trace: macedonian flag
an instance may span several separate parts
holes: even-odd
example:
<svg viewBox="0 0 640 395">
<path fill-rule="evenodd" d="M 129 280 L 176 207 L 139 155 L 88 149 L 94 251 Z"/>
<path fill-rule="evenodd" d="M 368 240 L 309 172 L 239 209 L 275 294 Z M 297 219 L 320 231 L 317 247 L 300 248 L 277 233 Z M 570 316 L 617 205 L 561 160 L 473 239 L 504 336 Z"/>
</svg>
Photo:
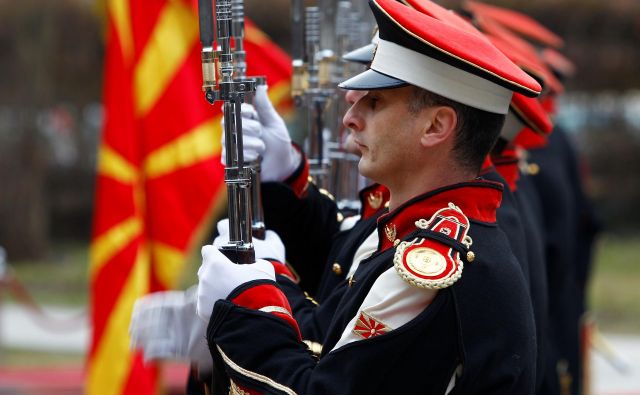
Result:
<svg viewBox="0 0 640 395">
<path fill-rule="evenodd" d="M 146 293 L 175 287 L 191 247 L 201 244 L 213 212 L 224 204 L 223 168 L 220 164 L 220 106 L 208 104 L 203 98 L 196 0 L 107 0 L 107 43 L 104 86 L 105 121 L 98 159 L 97 183 L 90 268 L 91 314 L 93 334 L 88 357 L 86 394 L 155 394 L 157 389 L 155 368 L 129 349 L 128 327 L 134 301 Z M 291 60 L 252 24 L 247 23 L 245 46 L 247 53 L 248 75 L 266 75 L 273 103 L 287 105 Z"/>
</svg>

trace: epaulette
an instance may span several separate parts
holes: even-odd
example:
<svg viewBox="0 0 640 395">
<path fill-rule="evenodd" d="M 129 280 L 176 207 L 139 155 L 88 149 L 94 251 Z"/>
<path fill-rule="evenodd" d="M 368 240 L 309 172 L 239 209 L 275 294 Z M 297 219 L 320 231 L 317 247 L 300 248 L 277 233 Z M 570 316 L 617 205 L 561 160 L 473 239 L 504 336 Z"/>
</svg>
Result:
<svg viewBox="0 0 640 395">
<path fill-rule="evenodd" d="M 475 255 L 469 249 L 472 243 L 471 237 L 467 235 L 470 227 L 469 220 L 459 207 L 450 202 L 448 207 L 438 210 L 429 220 L 421 219 L 415 223 L 418 230 L 415 238 L 410 241 L 403 241 L 398 244 L 394 257 L 394 266 L 401 278 L 413 286 L 430 289 L 442 289 L 450 286 L 461 277 L 464 265 L 461 256 L 468 262 L 474 261 Z"/>
</svg>

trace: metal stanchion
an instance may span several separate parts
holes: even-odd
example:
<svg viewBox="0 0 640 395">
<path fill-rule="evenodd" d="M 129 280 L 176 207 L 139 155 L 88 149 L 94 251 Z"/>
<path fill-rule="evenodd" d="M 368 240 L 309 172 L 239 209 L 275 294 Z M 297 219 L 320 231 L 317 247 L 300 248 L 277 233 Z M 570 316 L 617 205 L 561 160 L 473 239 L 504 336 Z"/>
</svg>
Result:
<svg viewBox="0 0 640 395">
<path fill-rule="evenodd" d="M 0 328 L 2 328 L 2 314 L 4 299 L 4 291 L 6 287 L 8 269 L 6 259 L 6 250 L 2 247 L 0 247 Z M 0 330 L 0 349 L 3 343 L 2 340 L 2 333 Z M 0 365 L 2 362 L 2 355 L 5 353 L 0 352 Z"/>
</svg>

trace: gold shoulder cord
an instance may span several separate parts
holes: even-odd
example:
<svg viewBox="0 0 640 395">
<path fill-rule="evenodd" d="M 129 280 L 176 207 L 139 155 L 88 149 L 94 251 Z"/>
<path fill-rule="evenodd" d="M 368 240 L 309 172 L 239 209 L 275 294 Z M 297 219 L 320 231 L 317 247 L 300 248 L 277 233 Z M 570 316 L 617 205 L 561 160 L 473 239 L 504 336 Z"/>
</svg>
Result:
<svg viewBox="0 0 640 395">
<path fill-rule="evenodd" d="M 322 344 L 308 340 L 303 340 L 303 343 L 307 346 L 308 350 L 312 353 L 313 356 L 319 358 L 322 352 L 322 348 L 323 348 Z"/>
</svg>

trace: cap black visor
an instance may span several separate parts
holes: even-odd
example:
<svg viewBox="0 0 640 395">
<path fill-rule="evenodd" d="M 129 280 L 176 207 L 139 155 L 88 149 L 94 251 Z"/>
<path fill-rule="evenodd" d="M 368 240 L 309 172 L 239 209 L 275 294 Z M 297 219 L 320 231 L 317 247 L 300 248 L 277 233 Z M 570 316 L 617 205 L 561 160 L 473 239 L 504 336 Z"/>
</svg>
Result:
<svg viewBox="0 0 640 395">
<path fill-rule="evenodd" d="M 339 87 L 346 90 L 366 90 L 387 89 L 396 88 L 408 85 L 407 82 L 394 78 L 371 69 L 369 69 L 339 84 Z"/>
<path fill-rule="evenodd" d="M 356 49 L 345 54 L 341 57 L 346 61 L 355 62 L 363 64 L 369 64 L 373 60 L 373 56 L 375 45 L 373 44 L 369 44 L 362 47 Z"/>
</svg>

